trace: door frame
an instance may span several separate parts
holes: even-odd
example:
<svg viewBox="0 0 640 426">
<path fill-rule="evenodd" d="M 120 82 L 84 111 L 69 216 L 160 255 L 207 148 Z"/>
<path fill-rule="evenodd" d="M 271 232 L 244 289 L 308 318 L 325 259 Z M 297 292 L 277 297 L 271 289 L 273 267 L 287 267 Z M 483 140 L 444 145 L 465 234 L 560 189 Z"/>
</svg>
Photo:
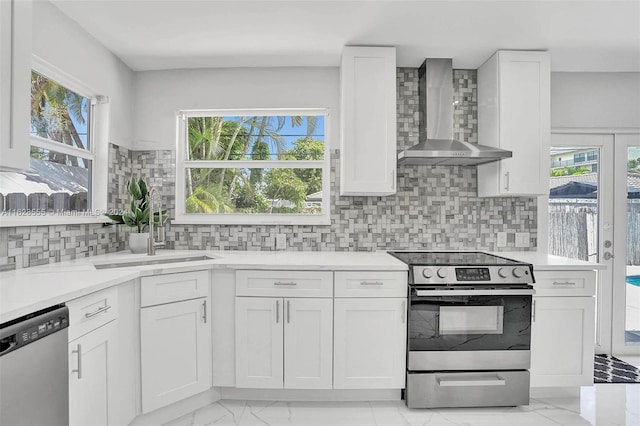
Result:
<svg viewBox="0 0 640 426">
<path fill-rule="evenodd" d="M 614 255 L 612 277 L 614 283 L 623 283 L 613 286 L 612 305 L 625 307 L 625 309 L 613 309 L 612 324 L 612 355 L 640 355 L 640 344 L 636 343 L 629 344 L 625 342 L 626 318 L 626 264 L 627 208 L 627 175 L 628 147 L 633 146 L 640 146 L 640 131 L 614 134 L 614 152 L 615 156 L 614 163 L 615 171 L 614 176 L 615 182 L 614 191 L 614 237 L 612 251 Z"/>
</svg>

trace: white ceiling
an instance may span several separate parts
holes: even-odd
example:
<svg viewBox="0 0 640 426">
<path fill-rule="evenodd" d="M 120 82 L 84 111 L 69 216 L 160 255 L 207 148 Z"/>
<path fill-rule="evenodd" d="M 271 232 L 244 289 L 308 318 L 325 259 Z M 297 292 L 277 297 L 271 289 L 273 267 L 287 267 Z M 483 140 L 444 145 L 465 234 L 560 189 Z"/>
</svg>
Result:
<svg viewBox="0 0 640 426">
<path fill-rule="evenodd" d="M 338 66 L 343 45 L 374 45 L 397 46 L 397 66 L 418 67 L 425 57 L 451 57 L 455 68 L 477 68 L 497 49 L 538 49 L 551 51 L 552 71 L 640 71 L 640 0 L 572 0 L 506 1 L 470 0 L 466 1 L 396 0 L 294 0 L 280 1 L 258 0 L 49 0 L 134 70 L 148 70 L 186 68 L 264 66 Z"/>
</svg>

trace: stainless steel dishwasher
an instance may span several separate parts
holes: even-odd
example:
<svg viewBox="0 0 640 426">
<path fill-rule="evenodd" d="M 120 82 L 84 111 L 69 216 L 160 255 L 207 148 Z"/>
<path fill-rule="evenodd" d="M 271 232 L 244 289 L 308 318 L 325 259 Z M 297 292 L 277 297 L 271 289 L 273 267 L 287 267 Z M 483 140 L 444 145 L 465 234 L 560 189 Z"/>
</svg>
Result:
<svg viewBox="0 0 640 426">
<path fill-rule="evenodd" d="M 69 425 L 68 374 L 68 335 L 69 317 L 68 308 L 63 305 L 56 305 L 13 320 L 0 325 L 0 425 Z"/>
</svg>

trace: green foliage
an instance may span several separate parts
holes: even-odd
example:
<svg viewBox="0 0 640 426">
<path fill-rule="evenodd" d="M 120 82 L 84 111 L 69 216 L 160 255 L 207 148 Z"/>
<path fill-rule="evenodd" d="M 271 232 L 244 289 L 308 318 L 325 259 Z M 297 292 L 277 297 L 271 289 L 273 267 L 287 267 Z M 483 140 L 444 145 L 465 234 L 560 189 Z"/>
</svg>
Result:
<svg viewBox="0 0 640 426">
<path fill-rule="evenodd" d="M 128 192 L 131 198 L 129 206 L 129 210 L 125 210 L 120 214 L 114 214 L 106 213 L 104 214 L 116 224 L 123 224 L 136 229 L 138 233 L 145 232 L 148 228 L 150 216 L 150 205 L 149 190 L 148 186 L 143 178 L 136 179 L 133 175 L 129 180 L 127 186 Z M 154 223 L 159 222 L 163 224 L 167 217 L 166 210 L 162 210 L 162 212 L 154 212 Z"/>
<path fill-rule="evenodd" d="M 227 168 L 217 168 L 187 169 L 186 213 L 229 213 L 318 212 L 318 207 L 310 208 L 306 206 L 306 196 L 322 190 L 322 169 L 296 169 L 292 162 L 292 168 L 267 169 L 262 166 L 247 169 Z M 246 160 L 269 160 L 275 157 L 279 160 L 320 160 L 324 158 L 324 142 L 306 137 L 298 139 L 290 150 L 283 150 L 285 140 L 279 133 L 290 120 L 291 126 L 301 126 L 306 122 L 308 135 L 312 133 L 317 123 L 316 117 L 297 117 L 253 116 L 224 121 L 222 117 L 192 117 L 188 119 L 189 147 L 188 158 L 192 160 L 214 160 L 221 161 Z"/>
<path fill-rule="evenodd" d="M 195 188 L 193 193 L 187 197 L 185 205 L 187 213 L 229 213 L 233 211 L 232 207 L 228 202 L 227 197 L 220 193 L 220 188 L 216 185 L 211 185 L 207 187 L 200 186 Z"/>
<path fill-rule="evenodd" d="M 307 193 L 307 185 L 295 174 L 293 169 L 271 169 L 265 176 L 265 184 L 264 193 L 267 198 L 273 200 L 287 200 L 293 203 L 298 209 L 302 209 Z"/>
<path fill-rule="evenodd" d="M 590 169 L 586 167 L 574 167 L 568 166 L 561 169 L 554 169 L 550 171 L 550 176 L 553 177 L 566 176 L 581 175 L 591 173 Z"/>
<path fill-rule="evenodd" d="M 628 160 L 627 170 L 631 171 L 635 171 L 638 169 L 640 169 L 640 158 L 636 159 L 634 159 Z"/>
</svg>

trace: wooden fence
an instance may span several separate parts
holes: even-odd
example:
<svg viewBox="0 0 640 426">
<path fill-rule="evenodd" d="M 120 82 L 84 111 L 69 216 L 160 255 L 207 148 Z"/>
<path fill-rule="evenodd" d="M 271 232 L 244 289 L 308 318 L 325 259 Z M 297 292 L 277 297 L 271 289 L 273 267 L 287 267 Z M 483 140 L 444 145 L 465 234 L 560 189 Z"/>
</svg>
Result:
<svg viewBox="0 0 640 426">
<path fill-rule="evenodd" d="M 549 253 L 576 259 L 595 261 L 597 250 L 597 226 L 598 220 L 596 200 L 577 200 L 575 201 L 550 201 L 549 208 Z M 640 202 L 633 200 L 627 200 L 627 265 L 640 265 Z"/>
</svg>

